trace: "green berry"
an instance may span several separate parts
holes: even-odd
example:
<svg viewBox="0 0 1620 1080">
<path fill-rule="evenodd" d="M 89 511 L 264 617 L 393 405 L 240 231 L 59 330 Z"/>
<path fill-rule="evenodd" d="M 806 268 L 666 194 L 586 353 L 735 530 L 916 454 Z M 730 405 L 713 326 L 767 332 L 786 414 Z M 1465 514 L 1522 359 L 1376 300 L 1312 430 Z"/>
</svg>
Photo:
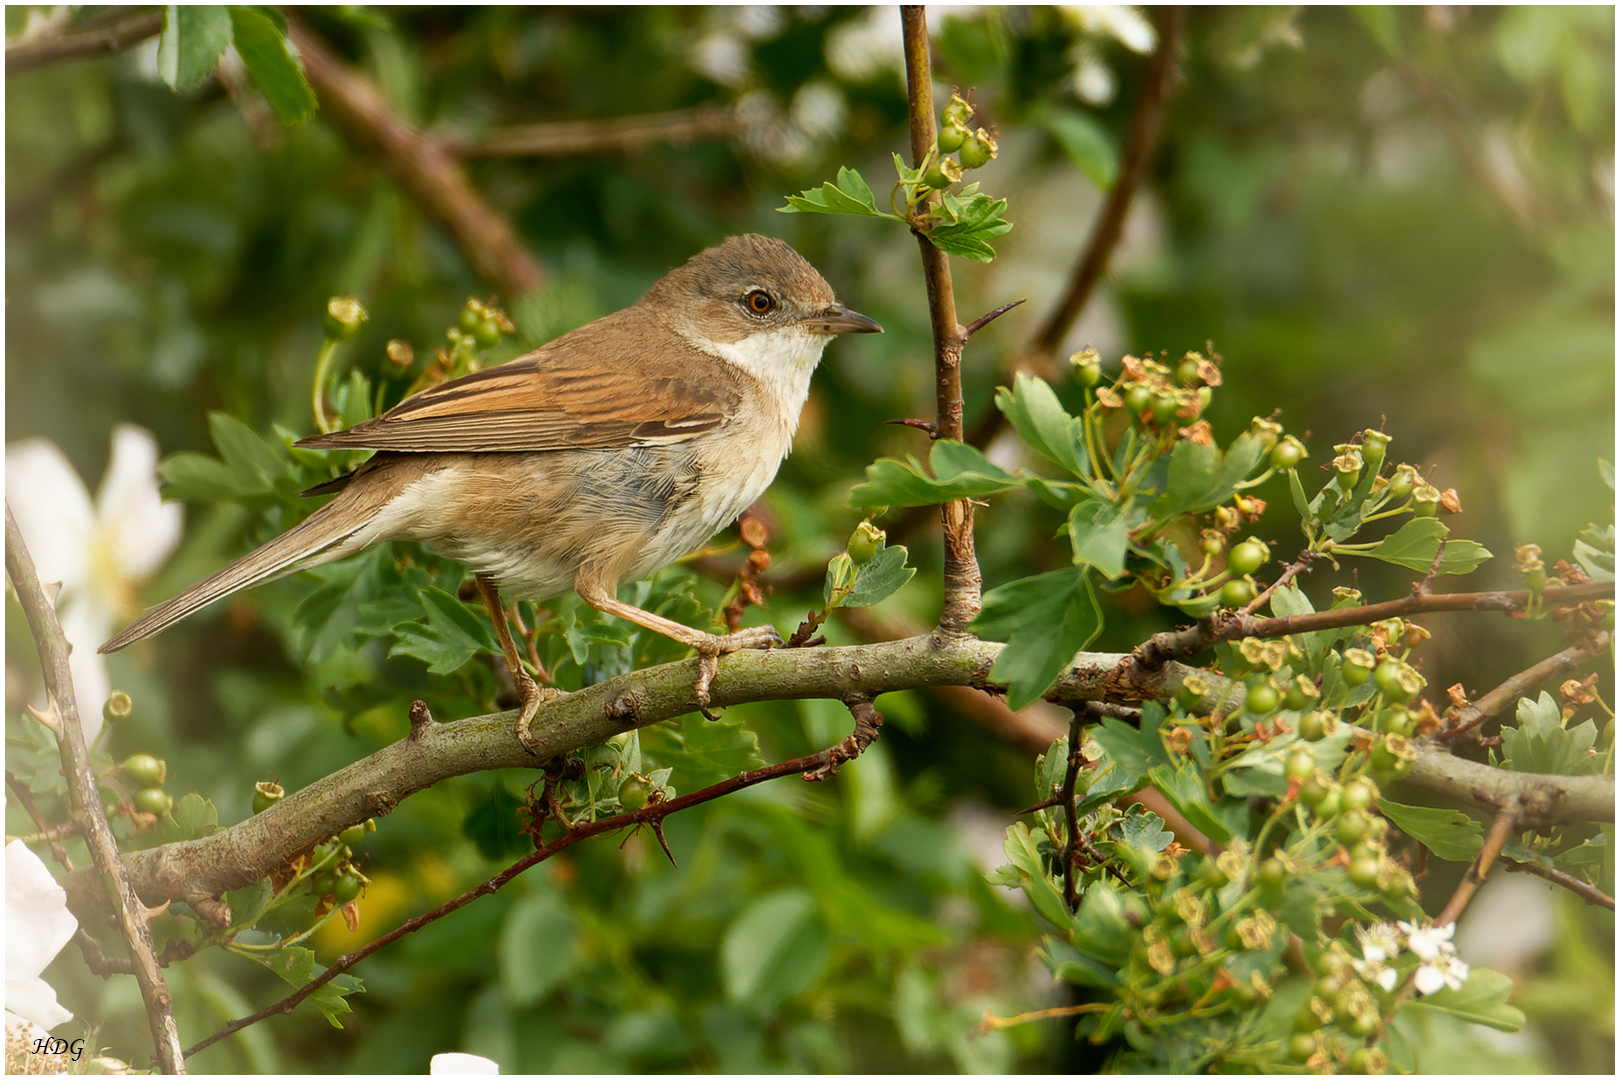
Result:
<svg viewBox="0 0 1620 1080">
<path fill-rule="evenodd" d="M 131 802 L 137 810 L 147 814 L 162 815 L 172 810 L 174 803 L 173 797 L 159 787 L 146 787 L 135 791 L 131 797 Z"/>
<path fill-rule="evenodd" d="M 339 853 L 339 843 L 334 839 L 315 846 L 311 852 L 310 865 L 320 865 L 326 863 Z"/>
<path fill-rule="evenodd" d="M 1242 579 L 1234 579 L 1226 583 L 1221 590 L 1220 599 L 1222 605 L 1231 608 L 1240 608 L 1251 602 L 1255 597 L 1256 593 L 1254 585 L 1249 581 Z"/>
<path fill-rule="evenodd" d="M 252 803 L 253 813 L 258 814 L 263 812 L 281 800 L 285 794 L 284 789 L 279 785 L 271 781 L 260 781 L 255 784 L 255 792 Z"/>
<path fill-rule="evenodd" d="M 950 102 L 945 107 L 942 113 L 942 125 L 948 125 L 954 123 L 965 127 L 974 115 L 974 107 L 957 93 L 953 92 Z"/>
<path fill-rule="evenodd" d="M 467 333 L 473 333 L 486 316 L 483 305 L 470 297 L 458 317 L 458 328 Z"/>
<path fill-rule="evenodd" d="M 1360 649 L 1352 649 L 1345 652 L 1341 659 L 1340 672 L 1346 683 L 1352 687 L 1361 686 L 1374 671 L 1375 659 L 1372 654 Z"/>
<path fill-rule="evenodd" d="M 1308 455 L 1305 447 L 1295 436 L 1287 436 L 1272 449 L 1270 457 L 1270 465 L 1276 469 L 1291 469 L 1300 464 Z"/>
<path fill-rule="evenodd" d="M 367 826 L 370 825 L 374 831 L 374 822 L 369 818 L 366 822 L 358 823 L 345 829 L 340 833 L 338 838 L 341 843 L 351 847 L 360 843 L 368 832 Z"/>
<path fill-rule="evenodd" d="M 850 537 L 846 547 L 853 564 L 858 567 L 871 561 L 886 542 L 886 534 L 884 530 L 879 529 L 867 521 L 862 521 L 856 528 Z"/>
<path fill-rule="evenodd" d="M 362 890 L 364 884 L 358 874 L 351 872 L 346 872 L 336 876 L 334 887 L 332 891 L 335 899 L 340 904 L 347 903 L 358 898 Z"/>
<path fill-rule="evenodd" d="M 1335 829 L 1335 835 L 1340 842 L 1346 845 L 1352 845 L 1362 840 L 1367 835 L 1372 821 L 1364 809 L 1348 809 L 1339 816 Z"/>
<path fill-rule="evenodd" d="M 1375 857 L 1358 857 L 1351 860 L 1347 873 L 1353 883 L 1364 888 L 1372 888 L 1376 886 L 1380 870 L 1380 861 Z"/>
<path fill-rule="evenodd" d="M 1258 570 L 1269 559 L 1269 550 L 1263 542 L 1253 536 L 1233 548 L 1228 556 L 1227 568 L 1236 576 L 1246 576 Z"/>
<path fill-rule="evenodd" d="M 1327 728 L 1326 721 L 1331 716 L 1317 709 L 1301 716 L 1298 726 L 1298 733 L 1301 738 L 1312 743 L 1325 737 Z"/>
<path fill-rule="evenodd" d="M 321 897 L 332 895 L 336 888 L 338 876 L 334 871 L 324 870 L 315 874 L 311 879 L 311 891 L 314 896 Z"/>
<path fill-rule="evenodd" d="M 1343 808 L 1339 791 L 1330 789 L 1327 793 L 1318 803 L 1314 809 L 1316 818 L 1323 821 L 1330 820 L 1336 817 L 1341 813 Z"/>
<path fill-rule="evenodd" d="M 138 753 L 127 758 L 120 767 L 133 786 L 139 788 L 149 788 L 160 787 L 166 780 L 166 762 L 150 754 Z"/>
<path fill-rule="evenodd" d="M 960 147 L 959 155 L 962 169 L 974 169 L 982 167 L 998 155 L 997 143 L 983 127 L 977 129 Z"/>
<path fill-rule="evenodd" d="M 1161 426 L 1168 426 L 1176 420 L 1181 403 L 1173 394 L 1166 393 L 1155 395 L 1152 399 L 1149 407 L 1155 422 Z"/>
<path fill-rule="evenodd" d="M 1348 810 L 1362 810 L 1370 806 L 1375 796 L 1374 790 L 1371 785 L 1362 780 L 1352 780 L 1343 787 L 1341 794 L 1343 806 Z"/>
<path fill-rule="evenodd" d="M 1313 682 L 1303 674 L 1288 682 L 1284 698 L 1284 707 L 1297 711 L 1304 710 L 1319 698 L 1319 694 Z"/>
<path fill-rule="evenodd" d="M 480 321 L 473 331 L 474 339 L 481 348 L 490 348 L 499 343 L 503 335 L 502 329 L 498 321 L 493 318 L 487 318 Z"/>
<path fill-rule="evenodd" d="M 966 124 L 953 118 L 947 118 L 942 122 L 937 139 L 938 150 L 942 153 L 953 153 L 959 150 L 969 137 L 971 133 Z"/>
<path fill-rule="evenodd" d="M 635 776 L 631 776 L 622 783 L 618 795 L 621 807 L 627 811 L 636 811 L 646 806 L 650 796 L 650 787 L 646 782 Z"/>
<path fill-rule="evenodd" d="M 1303 1063 L 1312 1057 L 1317 1051 L 1318 1043 L 1317 1036 L 1312 1032 L 1298 1032 L 1289 1039 L 1289 1055 L 1292 1060 Z"/>
<path fill-rule="evenodd" d="M 1269 680 L 1258 683 L 1250 688 L 1245 700 L 1245 710 L 1252 714 L 1259 715 L 1268 714 L 1278 708 L 1281 698 L 1275 686 Z"/>
<path fill-rule="evenodd" d="M 1123 398 L 1127 409 L 1134 417 L 1150 407 L 1153 395 L 1149 387 L 1141 383 L 1134 383 L 1126 390 Z"/>
<path fill-rule="evenodd" d="M 130 695 L 121 690 L 114 690 L 103 705 L 103 718 L 105 722 L 116 723 L 126 718 L 132 713 L 133 703 Z"/>
<path fill-rule="evenodd" d="M 1285 865 L 1279 858 L 1273 857 L 1263 862 L 1259 869 L 1259 881 L 1262 887 L 1269 891 L 1276 891 L 1281 889 L 1287 881 L 1288 873 Z"/>
<path fill-rule="evenodd" d="M 1318 808 L 1332 791 L 1324 782 L 1319 774 L 1313 773 L 1303 780 L 1298 792 L 1299 801 L 1308 808 Z"/>
<path fill-rule="evenodd" d="M 1415 697 L 1421 688 L 1421 679 L 1414 670 L 1402 662 L 1391 657 L 1379 664 L 1373 675 L 1374 681 L 1386 700 L 1399 704 L 1403 704 Z"/>
<path fill-rule="evenodd" d="M 946 157 L 938 159 L 928 167 L 923 176 L 923 183 L 931 189 L 940 190 L 947 188 L 960 181 L 962 175 L 961 168 L 954 159 Z"/>
<path fill-rule="evenodd" d="M 1301 745 L 1292 751 L 1288 756 L 1285 763 L 1285 772 L 1288 778 L 1303 780 L 1313 777 L 1316 770 L 1316 760 L 1315 755 L 1308 747 Z"/>
</svg>

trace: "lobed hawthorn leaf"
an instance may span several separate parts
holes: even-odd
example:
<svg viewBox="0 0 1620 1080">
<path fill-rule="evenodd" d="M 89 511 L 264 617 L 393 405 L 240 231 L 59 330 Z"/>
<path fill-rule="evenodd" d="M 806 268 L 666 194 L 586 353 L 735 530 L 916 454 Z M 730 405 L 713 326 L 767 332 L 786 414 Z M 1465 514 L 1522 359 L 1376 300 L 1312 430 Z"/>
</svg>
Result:
<svg viewBox="0 0 1620 1080">
<path fill-rule="evenodd" d="M 869 465 L 866 470 L 867 482 L 856 487 L 850 495 L 850 505 L 856 508 L 935 505 L 958 498 L 979 497 L 1021 486 L 1022 481 L 990 462 L 975 448 L 953 440 L 941 439 L 934 443 L 930 451 L 929 462 L 933 475 L 929 475 L 913 455 L 904 462 L 886 458 Z"/>
<path fill-rule="evenodd" d="M 1068 526 L 1075 564 L 1092 566 L 1107 580 L 1116 580 L 1124 575 L 1126 554 L 1129 546 L 1129 530 L 1133 516 L 1129 508 L 1098 500 L 1087 500 L 1076 505 L 1070 513 Z"/>
<path fill-rule="evenodd" d="M 906 565 L 908 554 L 906 546 L 884 546 L 865 564 L 857 568 L 853 584 L 841 606 L 848 608 L 871 606 L 884 600 L 904 586 L 916 574 L 916 569 Z"/>
<path fill-rule="evenodd" d="M 1526 1019 L 1524 1012 L 1506 1002 L 1513 992 L 1513 981 L 1507 976 L 1491 970 L 1477 967 L 1470 970 L 1468 977 L 1457 991 L 1447 988 L 1409 1002 L 1407 1008 L 1431 1010 L 1448 1014 L 1467 1023 L 1484 1025 L 1500 1031 L 1515 1032 L 1524 1026 Z"/>
<path fill-rule="evenodd" d="M 1426 573 L 1432 565 L 1441 540 L 1447 537 L 1450 528 L 1435 518 L 1414 518 L 1369 550 L 1336 550 L 1335 555 L 1352 555 L 1371 558 Z M 1465 540 L 1448 540 L 1440 565 L 1440 573 L 1459 575 L 1469 573 L 1492 557 L 1492 553 L 1476 542 Z"/>
<path fill-rule="evenodd" d="M 984 594 L 981 613 L 969 627 L 973 632 L 991 640 L 1005 640 L 1007 645 L 994 664 L 990 678 L 1007 685 L 1009 706 L 1017 710 L 1039 698 L 1071 663 L 1075 655 L 1095 638 L 1102 629 L 1102 615 L 1086 569 L 1079 567 L 1059 570 L 1009 583 Z"/>
<path fill-rule="evenodd" d="M 1219 449 L 1185 439 L 1177 442 L 1170 456 L 1165 489 L 1149 508 L 1150 516 L 1161 520 L 1180 514 L 1207 511 L 1229 500 L 1262 462 L 1265 448 L 1251 432 L 1244 432 L 1235 439 L 1224 454 Z"/>
<path fill-rule="evenodd" d="M 859 172 L 847 167 L 841 167 L 836 182 L 824 182 L 820 188 L 807 189 L 799 194 L 786 196 L 787 206 L 777 208 L 777 212 L 835 214 L 883 218 L 900 221 L 898 216 L 878 209 L 871 189 Z"/>
<path fill-rule="evenodd" d="M 1045 381 L 1020 372 L 1016 376 L 1013 388 L 998 387 L 994 403 L 1026 443 L 1049 460 L 1077 476 L 1087 476 L 1091 469 L 1082 442 L 1082 422 L 1064 409 L 1052 387 Z"/>
</svg>

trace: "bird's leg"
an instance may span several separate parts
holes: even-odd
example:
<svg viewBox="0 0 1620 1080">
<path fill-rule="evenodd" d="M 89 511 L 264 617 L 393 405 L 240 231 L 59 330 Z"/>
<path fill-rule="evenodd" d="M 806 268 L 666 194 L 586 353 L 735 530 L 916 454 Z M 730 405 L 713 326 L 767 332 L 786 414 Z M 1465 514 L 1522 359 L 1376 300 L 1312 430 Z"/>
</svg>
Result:
<svg viewBox="0 0 1620 1080">
<path fill-rule="evenodd" d="M 549 694 L 543 691 L 523 667 L 494 581 L 487 574 L 476 574 L 477 589 L 490 615 L 515 687 L 521 699 L 521 707 L 515 730 L 517 738 L 524 747 L 537 756 L 539 752 L 532 743 L 529 732 L 530 725 L 541 704 L 555 696 L 555 691 Z"/>
<path fill-rule="evenodd" d="M 781 644 L 782 640 L 775 628 L 769 625 L 749 628 L 725 635 L 715 635 L 691 628 L 617 599 L 610 585 L 600 580 L 583 566 L 576 575 L 575 590 L 593 608 L 662 634 L 697 650 L 700 658 L 699 676 L 694 686 L 695 701 L 701 709 L 710 703 L 709 687 L 715 675 L 717 656 L 745 649 L 768 648 Z"/>
</svg>

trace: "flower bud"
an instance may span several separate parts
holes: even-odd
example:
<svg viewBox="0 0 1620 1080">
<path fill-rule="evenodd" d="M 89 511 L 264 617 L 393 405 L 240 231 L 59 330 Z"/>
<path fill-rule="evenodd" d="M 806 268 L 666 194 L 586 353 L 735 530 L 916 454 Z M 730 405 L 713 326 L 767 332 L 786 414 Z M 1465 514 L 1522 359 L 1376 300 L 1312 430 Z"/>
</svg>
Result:
<svg viewBox="0 0 1620 1080">
<path fill-rule="evenodd" d="M 333 341 L 341 341 L 353 336 L 368 318 L 368 313 L 358 299 L 352 295 L 331 298 L 327 303 L 324 330 L 326 338 Z"/>
<path fill-rule="evenodd" d="M 414 350 L 408 341 L 401 339 L 391 339 L 385 347 L 385 354 L 390 363 L 402 369 L 407 368 L 414 362 Z"/>
<path fill-rule="evenodd" d="M 998 147 L 996 142 L 983 127 L 977 129 L 969 139 L 962 144 L 959 155 L 963 169 L 973 169 L 982 167 L 998 155 Z"/>
</svg>

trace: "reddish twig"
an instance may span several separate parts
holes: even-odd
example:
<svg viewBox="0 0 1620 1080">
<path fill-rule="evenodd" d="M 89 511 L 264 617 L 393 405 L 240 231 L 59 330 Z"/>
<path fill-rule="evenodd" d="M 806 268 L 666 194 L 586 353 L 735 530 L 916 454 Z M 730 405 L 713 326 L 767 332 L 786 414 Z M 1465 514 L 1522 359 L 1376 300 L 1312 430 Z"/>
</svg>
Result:
<svg viewBox="0 0 1620 1080">
<path fill-rule="evenodd" d="M 1537 687 L 1559 676 L 1579 669 L 1580 665 L 1609 652 L 1609 635 L 1601 632 L 1591 644 L 1572 646 L 1514 675 L 1478 699 L 1459 710 L 1451 719 L 1450 725 L 1438 734 L 1441 738 L 1454 739 L 1476 728 L 1490 717 L 1513 704 Z"/>
<path fill-rule="evenodd" d="M 35 825 L 40 835 L 46 842 L 53 857 L 64 870 L 70 872 L 74 869 L 71 860 L 59 842 L 59 836 L 80 832 L 78 826 L 72 822 L 53 827 L 46 822 L 33 799 L 32 793 L 7 769 L 5 775 L 6 784 Z"/>
<path fill-rule="evenodd" d="M 106 818 L 80 720 L 69 662 L 70 648 L 7 503 L 5 521 L 5 567 L 36 642 L 48 695 L 47 710 L 54 711 L 64 775 L 68 778 L 74 813 L 83 826 L 85 839 L 132 960 L 161 1069 L 168 1074 L 184 1074 L 184 1062 L 170 994 L 153 951 L 148 911 L 135 891 Z"/>
<path fill-rule="evenodd" d="M 1435 919 L 1435 925 L 1444 926 L 1455 923 L 1474 893 L 1484 881 L 1507 839 L 1515 823 L 1515 815 L 1511 807 L 1505 807 L 1499 811 L 1486 835 L 1479 853 L 1443 910 Z"/>
<path fill-rule="evenodd" d="M 1604 907 L 1612 912 L 1616 910 L 1616 900 L 1599 889 L 1565 872 L 1534 863 L 1518 861 L 1505 857 L 1500 857 L 1505 872 L 1532 874 L 1570 891 L 1581 897 L 1588 904 Z"/>
<path fill-rule="evenodd" d="M 960 370 L 965 334 L 958 322 L 948 256 L 915 229 L 925 277 L 933 337 L 937 413 L 935 437 L 961 440 L 963 405 Z M 960 498 L 940 507 L 944 534 L 944 601 L 939 623 L 940 632 L 950 635 L 966 634 L 966 627 L 979 612 L 982 578 L 975 554 L 972 504 Z M 936 140 L 926 7 L 906 4 L 901 8 L 913 166 L 920 168 Z M 932 207 L 940 195 L 931 194 L 923 205 Z"/>
<path fill-rule="evenodd" d="M 448 229 L 473 271 L 496 285 L 509 300 L 539 289 L 545 275 L 540 263 L 525 249 L 511 225 L 472 187 L 458 163 L 441 145 L 396 114 L 379 90 L 368 80 L 340 61 L 322 40 L 296 20 L 289 18 L 288 37 L 299 51 L 306 74 L 321 100 L 325 114 L 359 146 L 378 153 L 385 168 L 428 216 Z"/>
<path fill-rule="evenodd" d="M 709 787 L 666 801 L 648 804 L 644 808 L 576 826 L 494 876 L 431 911 L 415 917 L 359 949 L 340 957 L 318 977 L 284 998 L 248 1016 L 229 1022 L 220 1030 L 187 1049 L 186 1056 L 194 1055 L 224 1038 L 268 1017 L 290 1013 L 314 992 L 377 951 L 480 898 L 496 892 L 525 871 L 585 839 L 634 825 L 651 824 L 662 842 L 661 822 L 673 813 L 776 778 L 799 773 L 807 780 L 818 780 L 835 773 L 837 766 L 861 754 L 876 737 L 883 719 L 864 696 L 852 696 L 846 701 L 856 719 L 855 731 L 840 744 L 811 755 L 744 772 Z"/>
</svg>

